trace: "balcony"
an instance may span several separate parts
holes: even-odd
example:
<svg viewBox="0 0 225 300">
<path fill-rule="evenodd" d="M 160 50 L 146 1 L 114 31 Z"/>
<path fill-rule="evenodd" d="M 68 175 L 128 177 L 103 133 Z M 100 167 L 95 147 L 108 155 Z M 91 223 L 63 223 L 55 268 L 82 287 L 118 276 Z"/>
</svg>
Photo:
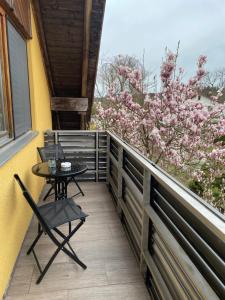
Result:
<svg viewBox="0 0 225 300">
<path fill-rule="evenodd" d="M 8 299 L 141 299 L 216 299 L 225 299 L 225 218 L 203 201 L 177 182 L 116 136 L 109 132 L 81 131 L 54 131 L 50 135 L 45 134 L 45 141 L 46 145 L 60 142 L 66 152 L 67 158 L 76 157 L 88 165 L 88 171 L 79 178 L 85 192 L 85 196 L 75 199 L 90 216 L 83 227 L 72 242 L 79 256 L 86 262 L 88 268 L 85 272 L 72 263 L 62 254 L 57 259 L 41 284 L 36 286 L 35 282 L 38 272 L 34 265 L 33 256 L 27 257 L 25 252 L 36 230 L 37 221 L 33 220 L 23 245 L 9 290 Z M 54 251 L 53 245 L 43 238 L 36 249 L 43 262 L 47 255 Z"/>
</svg>

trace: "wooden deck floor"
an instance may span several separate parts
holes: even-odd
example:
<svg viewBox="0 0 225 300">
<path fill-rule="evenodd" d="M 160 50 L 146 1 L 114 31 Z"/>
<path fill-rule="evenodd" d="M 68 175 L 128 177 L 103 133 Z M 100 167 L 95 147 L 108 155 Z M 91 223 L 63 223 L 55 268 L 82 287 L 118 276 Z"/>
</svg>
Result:
<svg viewBox="0 0 225 300">
<path fill-rule="evenodd" d="M 7 300 L 79 300 L 101 300 L 105 299 L 114 300 L 137 300 L 148 300 L 149 296 L 139 272 L 138 266 L 128 242 L 122 226 L 117 215 L 112 199 L 104 183 L 83 183 L 82 186 L 86 195 L 76 198 L 76 202 L 80 204 L 85 212 L 90 215 L 85 223 L 71 241 L 72 244 L 79 258 L 84 261 L 88 268 L 84 271 L 63 253 L 59 254 L 40 285 L 36 285 L 35 282 L 39 274 L 34 261 L 33 255 L 27 256 L 26 251 L 37 231 L 37 221 L 33 220 L 24 242 L 8 292 Z M 46 237 L 42 237 L 37 246 L 37 254 L 43 264 L 49 259 L 56 247 Z M 67 227 L 62 230 L 68 230 Z"/>
</svg>

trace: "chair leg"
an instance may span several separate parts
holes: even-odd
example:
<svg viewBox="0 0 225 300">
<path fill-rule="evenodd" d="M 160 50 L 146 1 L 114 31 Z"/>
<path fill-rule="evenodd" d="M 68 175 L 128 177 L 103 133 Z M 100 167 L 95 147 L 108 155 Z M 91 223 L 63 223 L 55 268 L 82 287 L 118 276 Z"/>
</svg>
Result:
<svg viewBox="0 0 225 300">
<path fill-rule="evenodd" d="M 56 250 L 43 270 L 38 278 L 36 282 L 36 284 L 39 284 L 41 282 L 45 275 L 48 270 L 56 257 L 60 250 L 61 250 L 70 257 L 79 265 L 84 269 L 88 268 L 87 267 L 84 263 L 80 261 L 76 254 L 75 254 L 73 250 L 73 255 L 69 250 L 65 248 L 65 244 L 63 247 L 62 245 L 65 241 L 56 249 Z"/>
<path fill-rule="evenodd" d="M 59 229 L 56 228 L 54 229 L 56 233 L 60 235 L 64 240 L 66 237 Z M 67 244 L 73 254 L 75 255 L 75 253 L 72 247 L 69 242 L 68 240 Z M 71 234 L 71 231 L 70 232 Z"/>
<path fill-rule="evenodd" d="M 69 222 L 69 235 L 71 232 L 71 222 Z"/>
<path fill-rule="evenodd" d="M 79 259 L 75 253 L 71 245 L 70 245 L 69 241 L 66 243 L 70 249 L 72 253 L 71 254 L 69 250 L 64 247 L 65 248 L 61 250 L 63 251 L 72 259 L 77 263 L 84 269 L 88 268 L 87 267 L 83 262 L 79 260 Z M 66 239 L 67 238 L 61 231 L 56 228 L 54 229 L 62 238 Z M 82 224 L 78 227 L 80 227 L 83 223 L 80 223 Z"/>
<path fill-rule="evenodd" d="M 49 268 L 53 262 L 55 258 L 61 249 L 60 248 L 59 246 L 54 253 L 45 267 L 41 273 L 39 277 L 36 282 L 36 284 L 39 284 L 42 280 Z"/>
<path fill-rule="evenodd" d="M 75 255 L 70 252 L 69 250 L 64 247 L 63 249 L 62 247 L 62 251 L 66 254 L 72 259 L 85 270 L 86 268 L 87 270 L 87 266 L 78 258 L 76 254 Z"/>
<path fill-rule="evenodd" d="M 53 186 L 51 186 L 49 190 L 43 199 L 43 201 L 47 201 L 46 200 L 49 196 L 52 190 L 53 190 Z"/>
<path fill-rule="evenodd" d="M 27 252 L 27 256 L 28 255 L 32 252 L 30 251 L 33 251 L 34 248 L 40 238 L 43 233 L 43 232 L 44 231 L 40 230 L 37 236 L 30 247 Z"/>
<path fill-rule="evenodd" d="M 77 263 L 79 265 L 84 269 L 88 268 L 87 267 L 77 256 L 69 243 L 70 238 L 74 235 L 79 228 L 83 225 L 84 221 L 85 220 L 81 220 L 79 224 L 74 228 L 68 236 L 66 236 L 60 231 L 56 228 L 53 230 L 56 232 L 62 237 L 64 238 L 63 242 L 61 243 L 57 240 L 53 234 L 48 235 L 56 245 L 57 247 L 56 251 L 54 253 L 42 271 L 40 267 L 39 267 L 40 273 L 41 273 L 36 282 L 37 285 L 41 282 L 57 255 L 61 250 Z M 29 250 L 32 251 L 38 240 L 43 232 L 43 231 L 39 233 L 38 237 L 37 237 Z M 65 246 L 66 244 L 71 248 L 72 252 L 68 250 Z M 36 261 L 39 265 L 39 263 L 36 256 Z"/>
<path fill-rule="evenodd" d="M 88 268 L 87 267 L 83 262 L 81 262 L 75 253 L 73 249 L 72 250 L 72 254 L 66 247 L 65 249 L 65 244 L 68 244 L 69 247 L 72 248 L 70 244 L 69 243 L 70 238 L 74 235 L 77 230 L 83 225 L 84 221 L 82 220 L 71 232 L 68 236 L 65 236 L 59 229 L 55 228 L 54 227 L 54 231 L 60 235 L 64 240 L 61 246 L 62 251 L 66 254 L 78 264 L 84 269 Z M 57 240 L 54 241 L 59 247 L 60 245 Z"/>
<path fill-rule="evenodd" d="M 76 181 L 74 177 L 73 176 L 72 180 L 76 185 L 82 195 L 83 197 L 84 195 L 84 194 L 80 186 L 77 181 Z"/>
</svg>

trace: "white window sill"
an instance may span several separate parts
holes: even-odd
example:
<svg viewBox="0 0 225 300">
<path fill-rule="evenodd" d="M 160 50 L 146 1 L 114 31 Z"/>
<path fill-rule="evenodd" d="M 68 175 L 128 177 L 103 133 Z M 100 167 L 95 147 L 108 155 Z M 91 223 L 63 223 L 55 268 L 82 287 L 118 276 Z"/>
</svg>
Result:
<svg viewBox="0 0 225 300">
<path fill-rule="evenodd" d="M 0 167 L 8 161 L 17 153 L 22 149 L 32 140 L 38 135 L 38 132 L 36 131 L 29 131 L 17 139 L 10 142 L 6 145 L 1 148 L 0 149 Z"/>
</svg>

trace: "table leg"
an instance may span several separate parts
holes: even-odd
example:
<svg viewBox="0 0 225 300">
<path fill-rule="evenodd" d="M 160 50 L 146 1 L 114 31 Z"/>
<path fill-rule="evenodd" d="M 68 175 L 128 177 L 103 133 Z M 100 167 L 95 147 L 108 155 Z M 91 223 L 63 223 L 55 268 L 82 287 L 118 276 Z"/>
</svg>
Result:
<svg viewBox="0 0 225 300">
<path fill-rule="evenodd" d="M 58 195 L 58 190 L 57 192 L 58 188 L 58 183 L 56 178 L 54 183 L 55 197 L 55 201 L 57 201 Z"/>
<path fill-rule="evenodd" d="M 64 191 L 66 199 L 67 197 L 67 193 L 68 181 L 66 177 L 64 184 L 65 182 L 65 187 L 64 185 L 65 190 Z"/>
<path fill-rule="evenodd" d="M 61 198 L 67 198 L 67 189 L 68 183 L 67 178 L 61 181 L 57 179 L 55 179 L 55 201 L 59 200 Z"/>
<path fill-rule="evenodd" d="M 61 198 L 63 191 L 63 187 L 61 187 L 61 184 L 60 180 L 56 179 L 55 180 L 55 201 L 59 200 Z"/>
</svg>

